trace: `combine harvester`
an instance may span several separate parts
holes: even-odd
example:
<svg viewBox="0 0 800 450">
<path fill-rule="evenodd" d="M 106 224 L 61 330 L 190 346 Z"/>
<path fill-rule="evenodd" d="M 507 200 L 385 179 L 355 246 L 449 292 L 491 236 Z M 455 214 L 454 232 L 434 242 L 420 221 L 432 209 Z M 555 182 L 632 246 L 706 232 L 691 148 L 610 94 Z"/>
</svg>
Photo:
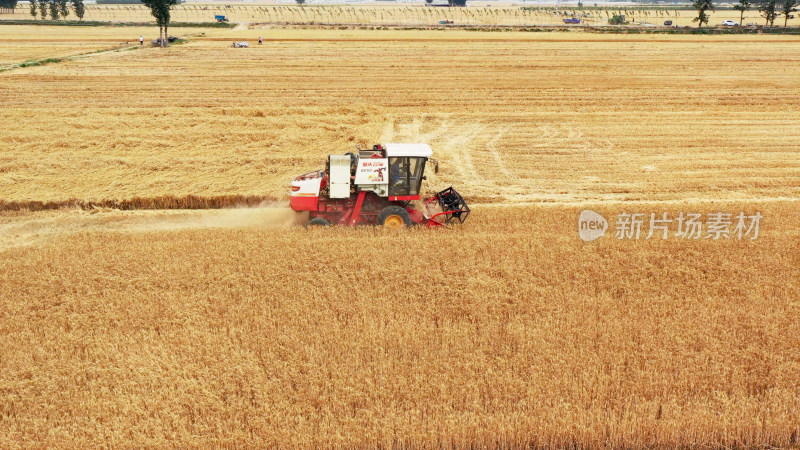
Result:
<svg viewBox="0 0 800 450">
<path fill-rule="evenodd" d="M 463 198 L 451 187 L 446 189 L 423 201 L 424 212 L 413 208 L 410 202 L 420 200 L 420 188 L 428 161 L 434 164 L 434 171 L 438 173 L 438 162 L 430 158 L 433 153 L 428 144 L 390 144 L 376 145 L 370 150 L 358 149 L 357 153 L 329 156 L 325 169 L 301 175 L 292 182 L 290 204 L 295 212 L 309 212 L 309 225 L 379 225 L 391 228 L 400 228 L 416 224 L 435 227 L 464 222 L 470 211 Z"/>
</svg>

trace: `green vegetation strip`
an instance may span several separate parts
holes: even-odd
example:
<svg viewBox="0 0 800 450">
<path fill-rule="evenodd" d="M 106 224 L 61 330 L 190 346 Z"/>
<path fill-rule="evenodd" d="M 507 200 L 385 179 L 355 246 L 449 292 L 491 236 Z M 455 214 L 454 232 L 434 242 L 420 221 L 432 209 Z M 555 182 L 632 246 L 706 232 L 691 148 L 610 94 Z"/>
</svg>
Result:
<svg viewBox="0 0 800 450">
<path fill-rule="evenodd" d="M 58 63 L 64 60 L 61 58 L 45 58 L 47 59 L 35 60 L 28 60 L 22 63 L 20 63 L 18 67 L 22 68 L 26 67 L 39 66 L 54 63 Z"/>
<path fill-rule="evenodd" d="M 72 56 L 60 58 L 53 58 L 53 57 L 34 60 L 27 60 L 21 63 L 4 66 L 0 66 L 0 73 L 16 69 L 30 67 L 40 66 L 50 64 L 58 63 L 88 56 L 93 54 L 111 52 L 117 52 L 121 51 L 134 50 L 139 48 L 138 44 L 137 46 L 130 46 L 118 47 L 110 49 L 102 49 L 90 52 Z M 187 41 L 179 39 L 179 45 Z"/>
</svg>

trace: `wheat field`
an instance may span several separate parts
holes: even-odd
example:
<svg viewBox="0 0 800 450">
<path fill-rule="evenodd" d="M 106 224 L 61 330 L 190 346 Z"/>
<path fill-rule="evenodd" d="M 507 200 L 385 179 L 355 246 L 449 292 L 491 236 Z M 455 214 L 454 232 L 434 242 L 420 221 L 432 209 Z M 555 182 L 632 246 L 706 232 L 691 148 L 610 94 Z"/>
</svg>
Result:
<svg viewBox="0 0 800 450">
<path fill-rule="evenodd" d="M 170 446 L 393 447 L 797 447 L 800 443 L 800 146 L 799 99 L 787 94 L 799 79 L 800 38 L 788 36 L 644 36 L 571 33 L 477 33 L 462 31 L 293 30 L 242 27 L 236 30 L 191 30 L 187 44 L 89 54 L 49 65 L 0 71 L 0 287 L 0 447 Z M 467 224 L 444 230 L 306 229 L 286 206 L 291 177 L 322 166 L 326 155 L 389 140 L 428 142 L 442 169 L 422 186 L 429 191 L 455 185 L 474 209 Z M 613 218 L 628 213 L 721 212 L 763 215 L 757 239 L 615 239 Z M 111 46 L 138 38 L 139 29 L 12 26 L 0 30 L 0 53 L 8 64 L 53 55 L 84 39 Z M 578 214 L 590 208 L 613 222 L 607 236 L 588 243 L 578 238 Z M 19 50 L 20 42 L 38 33 L 40 50 Z M 250 40 L 249 49 L 229 48 L 232 40 Z"/>
<path fill-rule="evenodd" d="M 800 74 L 795 68 L 800 38 L 781 36 L 664 37 L 503 33 L 367 31 L 285 30 L 265 33 L 265 45 L 256 46 L 257 29 L 222 35 L 220 30 L 167 50 L 150 47 L 5 72 L 0 137 L 4 150 L 0 164 L 0 188 L 5 202 L 88 200 L 97 201 L 163 197 L 246 195 L 282 200 L 291 177 L 320 166 L 323 156 L 382 141 L 427 141 L 446 162 L 431 186 L 455 184 L 478 202 L 671 201 L 690 199 L 796 199 L 800 194 L 797 113 L 800 101 L 780 88 L 798 85 Z M 247 49 L 229 48 L 232 40 L 248 39 L 255 45 Z"/>
</svg>

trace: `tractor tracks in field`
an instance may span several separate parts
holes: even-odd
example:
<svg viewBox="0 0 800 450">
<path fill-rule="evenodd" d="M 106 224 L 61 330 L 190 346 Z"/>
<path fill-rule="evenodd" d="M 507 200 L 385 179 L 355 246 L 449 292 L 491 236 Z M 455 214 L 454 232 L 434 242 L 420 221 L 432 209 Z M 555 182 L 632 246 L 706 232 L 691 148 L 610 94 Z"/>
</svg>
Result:
<svg viewBox="0 0 800 450">
<path fill-rule="evenodd" d="M 249 22 L 238 22 L 234 28 L 233 27 L 232 31 L 239 31 L 248 30 L 250 27 L 251 23 Z"/>
<path fill-rule="evenodd" d="M 458 174 L 458 180 L 463 183 L 496 186 L 520 179 L 508 169 L 499 150 L 499 141 L 509 132 L 509 127 L 497 127 L 479 120 L 462 120 L 448 116 L 433 117 L 423 116 L 403 120 L 388 116 L 382 129 L 378 142 L 420 142 L 429 143 L 435 150 L 435 158 L 444 161 L 443 169 L 455 168 Z"/>
<path fill-rule="evenodd" d="M 497 142 L 509 131 L 509 127 L 501 130 L 496 134 L 490 140 L 486 145 L 486 147 L 494 159 L 501 173 L 509 179 L 518 180 L 519 176 L 508 170 L 497 147 Z"/>
<path fill-rule="evenodd" d="M 580 127 L 561 124 L 518 125 L 516 129 L 509 125 L 489 120 L 466 118 L 448 115 L 387 116 L 381 128 L 379 142 L 426 142 L 434 148 L 434 157 L 441 162 L 442 172 L 439 176 L 456 186 L 471 186 L 476 197 L 485 201 L 503 201 L 513 199 L 517 201 L 533 201 L 544 197 L 552 197 L 539 175 L 538 162 L 545 161 L 551 164 L 580 164 L 585 161 L 599 161 L 613 154 L 614 144 L 607 138 L 586 137 Z"/>
<path fill-rule="evenodd" d="M 483 124 L 477 123 L 450 138 L 440 147 L 440 151 L 451 158 L 460 174 L 462 180 L 472 185 L 480 183 L 492 184 L 496 184 L 495 179 L 489 171 L 481 171 L 484 173 L 479 173 L 473 160 L 473 155 L 475 152 L 475 147 L 471 144 L 476 141 L 486 128 Z"/>
</svg>

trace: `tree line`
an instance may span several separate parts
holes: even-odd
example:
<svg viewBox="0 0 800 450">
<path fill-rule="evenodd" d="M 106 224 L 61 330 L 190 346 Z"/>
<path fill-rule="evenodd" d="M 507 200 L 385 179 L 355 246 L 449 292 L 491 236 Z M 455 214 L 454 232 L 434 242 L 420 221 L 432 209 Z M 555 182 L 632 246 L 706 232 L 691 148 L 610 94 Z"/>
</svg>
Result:
<svg viewBox="0 0 800 450">
<path fill-rule="evenodd" d="M 776 19 L 782 14 L 784 18 L 784 27 L 788 26 L 788 20 L 794 12 L 797 12 L 798 0 L 784 0 L 780 3 L 776 0 L 764 0 L 758 1 L 744 0 L 741 0 L 732 8 L 740 12 L 740 19 L 739 24 L 743 26 L 744 15 L 747 11 L 757 8 L 762 18 L 766 19 L 766 26 L 773 27 Z M 697 22 L 699 27 L 708 24 L 710 16 L 707 11 L 714 11 L 713 0 L 695 0 L 692 5 L 698 12 L 698 16 L 693 19 L 693 22 Z"/>
<path fill-rule="evenodd" d="M 0 9 L 7 9 L 11 10 L 15 9 L 18 2 L 17 0 L 0 0 Z"/>
<path fill-rule="evenodd" d="M 85 12 L 84 0 L 30 0 L 30 14 L 35 18 L 38 14 L 43 20 L 49 18 L 52 20 L 57 20 L 61 18 L 66 18 L 70 13 L 70 7 L 75 14 L 81 21 L 84 16 Z M 142 3 L 149 8 L 159 27 L 159 41 L 162 46 L 166 46 L 168 35 L 168 26 L 171 19 L 171 8 L 180 3 L 180 0 L 142 0 Z M 12 8 L 16 7 L 17 0 L 0 0 L 0 7 L 5 7 Z"/>
<path fill-rule="evenodd" d="M 35 18 L 39 14 L 44 21 L 48 16 L 52 20 L 57 20 L 60 18 L 66 18 L 70 13 L 70 8 L 81 21 L 84 16 L 85 12 L 84 0 L 30 0 L 30 14 Z"/>
</svg>

